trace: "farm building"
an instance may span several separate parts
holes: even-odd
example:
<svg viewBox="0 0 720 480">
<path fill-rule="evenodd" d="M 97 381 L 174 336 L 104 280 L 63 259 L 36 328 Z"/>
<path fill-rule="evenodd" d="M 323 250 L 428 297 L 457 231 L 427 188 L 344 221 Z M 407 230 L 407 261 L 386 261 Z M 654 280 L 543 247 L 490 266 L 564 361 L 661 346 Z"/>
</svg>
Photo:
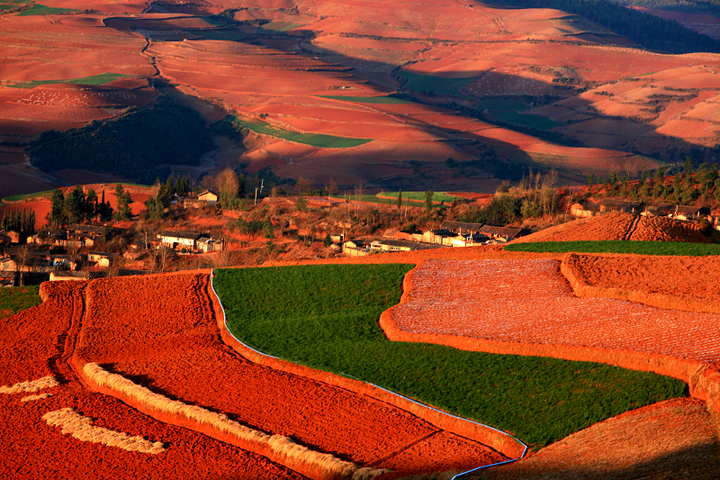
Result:
<svg viewBox="0 0 720 480">
<path fill-rule="evenodd" d="M 584 218 L 591 217 L 595 215 L 599 212 L 599 208 L 597 204 L 587 200 L 580 200 L 570 206 L 570 214 L 576 217 Z"/>
<path fill-rule="evenodd" d="M 219 196 L 213 192 L 209 190 L 204 190 L 204 191 L 198 194 L 198 200 L 206 202 L 206 204 L 210 205 L 214 205 L 217 203 Z"/>
<path fill-rule="evenodd" d="M 223 242 L 213 239 L 210 235 L 188 231 L 166 231 L 159 234 L 160 244 L 176 250 L 182 250 L 194 252 L 197 251 L 206 252 L 223 250 Z"/>
<path fill-rule="evenodd" d="M 641 212 L 644 208 L 644 204 L 640 202 L 634 202 L 615 199 L 604 199 L 598 203 L 598 206 L 600 213 L 614 212 L 637 213 Z"/>
<path fill-rule="evenodd" d="M 78 241 L 83 244 L 80 246 L 90 247 L 94 246 L 95 243 L 104 237 L 107 239 L 114 233 L 113 227 L 86 225 L 72 224 L 67 227 L 67 237 L 69 241 Z"/>
<path fill-rule="evenodd" d="M 373 241 L 370 245 L 370 249 L 376 251 L 384 252 L 407 251 L 412 251 L 417 249 L 417 245 L 413 242 L 406 241 L 402 240 L 391 240 L 383 240 Z"/>
<path fill-rule="evenodd" d="M 483 224 L 481 223 L 461 222 L 455 221 L 444 221 L 439 228 L 443 229 L 460 234 L 480 233 Z"/>
<path fill-rule="evenodd" d="M 88 254 L 87 259 L 89 263 L 94 263 L 101 267 L 109 267 L 116 256 L 116 254 L 103 252 L 90 251 Z"/>
<path fill-rule="evenodd" d="M 342 253 L 346 254 L 352 257 L 369 255 L 371 253 L 370 246 L 362 240 L 353 239 L 344 242 L 342 246 Z"/>
<path fill-rule="evenodd" d="M 522 236 L 523 230 L 522 228 L 510 227 L 503 227 L 488 225 L 483 225 L 480 232 L 481 233 L 486 235 L 492 239 L 498 241 L 505 242 L 513 240 Z"/>
</svg>

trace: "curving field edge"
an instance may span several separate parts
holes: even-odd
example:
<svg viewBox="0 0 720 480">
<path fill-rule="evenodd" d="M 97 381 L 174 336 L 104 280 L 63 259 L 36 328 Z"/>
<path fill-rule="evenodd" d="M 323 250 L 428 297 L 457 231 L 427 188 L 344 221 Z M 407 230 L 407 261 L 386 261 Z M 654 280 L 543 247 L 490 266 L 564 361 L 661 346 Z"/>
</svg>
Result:
<svg viewBox="0 0 720 480">
<path fill-rule="evenodd" d="M 233 336 L 227 328 L 224 308 L 214 288 L 212 280 L 214 273 L 213 269 L 210 283 L 214 294 L 212 299 L 221 315 L 216 315 L 219 330 L 225 343 L 246 358 L 256 363 L 347 389 L 354 393 L 371 397 L 407 411 L 441 429 L 471 439 L 488 446 L 514 460 L 522 459 L 527 451 L 527 446 L 506 432 L 438 410 L 369 383 L 308 367 L 262 353 L 249 347 Z"/>
</svg>

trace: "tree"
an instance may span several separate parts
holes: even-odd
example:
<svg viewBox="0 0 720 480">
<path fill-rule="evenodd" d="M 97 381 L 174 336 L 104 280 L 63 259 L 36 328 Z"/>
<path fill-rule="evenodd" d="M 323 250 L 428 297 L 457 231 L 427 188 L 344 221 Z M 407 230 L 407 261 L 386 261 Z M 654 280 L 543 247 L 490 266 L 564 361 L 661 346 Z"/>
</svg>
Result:
<svg viewBox="0 0 720 480">
<path fill-rule="evenodd" d="M 397 204 L 396 204 L 398 209 L 401 209 L 402 205 L 402 191 L 400 188 L 398 195 Z"/>
<path fill-rule="evenodd" d="M 425 196 L 425 205 L 426 213 L 429 217 L 432 211 L 432 201 L 434 194 L 434 192 L 430 190 L 424 192 Z"/>
<path fill-rule="evenodd" d="M 299 212 L 306 212 L 307 210 L 307 200 L 305 196 L 298 196 L 298 197 L 296 201 L 296 210 Z"/>
<path fill-rule="evenodd" d="M 229 210 L 235 209 L 237 205 L 237 201 L 240 187 L 240 183 L 235 171 L 228 167 L 219 174 L 216 180 L 217 187 L 218 189 L 219 201 L 223 208 Z"/>
<path fill-rule="evenodd" d="M 62 190 L 58 189 L 53 192 L 51 203 L 51 210 L 49 216 L 49 224 L 53 227 L 59 227 L 68 223 L 65 214 L 65 199 Z"/>
<path fill-rule="evenodd" d="M 132 216 L 132 212 L 130 208 L 130 204 L 134 202 L 133 201 L 130 196 L 129 192 L 124 190 L 121 184 L 118 184 L 115 191 L 115 194 L 117 198 L 118 206 L 118 211 L 115 216 L 116 220 L 122 221 L 123 220 L 129 220 Z"/>
</svg>

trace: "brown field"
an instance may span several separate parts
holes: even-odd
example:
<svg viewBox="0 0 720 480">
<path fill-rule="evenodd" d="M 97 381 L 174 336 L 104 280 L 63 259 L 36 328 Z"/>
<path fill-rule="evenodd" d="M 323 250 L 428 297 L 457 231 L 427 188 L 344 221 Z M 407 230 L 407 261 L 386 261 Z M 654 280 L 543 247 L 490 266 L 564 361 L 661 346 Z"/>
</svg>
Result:
<svg viewBox="0 0 720 480">
<path fill-rule="evenodd" d="M 636 216 L 632 214 L 619 212 L 612 212 L 602 215 L 573 221 L 553 227 L 548 228 L 518 239 L 516 243 L 529 242 L 562 241 L 597 240 L 626 240 L 649 241 L 671 241 L 705 243 L 709 243 L 709 239 L 700 233 L 696 224 L 691 224 L 663 217 L 652 217 Z"/>
<path fill-rule="evenodd" d="M 405 283 L 410 287 L 404 294 L 401 304 L 385 312 L 381 321 L 384 327 L 417 340 L 441 338 L 453 345 L 453 338 L 459 346 L 467 338 L 512 344 L 568 346 L 611 351 L 631 351 L 643 354 L 675 357 L 702 363 L 710 363 L 720 361 L 720 335 L 716 338 L 710 333 L 720 317 L 716 314 L 665 310 L 618 300 L 601 298 L 576 298 L 560 271 L 560 263 L 553 260 L 510 260 L 438 261 L 424 262 L 409 274 Z M 693 332 L 708 332 L 701 343 L 697 342 Z"/>
<path fill-rule="evenodd" d="M 584 297 L 604 297 L 635 301 L 659 307 L 701 312 L 720 313 L 720 306 L 716 301 L 716 287 L 718 283 L 720 261 L 714 257 L 674 257 L 652 256 L 570 254 L 563 261 L 562 271 L 570 281 L 576 295 Z M 672 273 L 659 275 L 658 271 Z"/>
<path fill-rule="evenodd" d="M 382 143 L 361 153 L 375 155 L 371 164 L 353 149 L 331 151 L 303 146 L 304 175 L 320 183 L 328 181 L 326 158 L 333 157 L 335 175 L 351 184 L 402 180 L 374 167 L 377 162 L 387 165 L 417 160 L 417 152 L 428 152 L 424 157 L 471 159 L 478 155 L 473 142 L 489 143 L 502 158 L 529 160 L 575 172 L 606 172 L 620 167 L 637 152 L 657 154 L 717 144 L 716 110 L 708 97 L 715 91 L 720 59 L 709 54 L 667 55 L 625 48 L 629 41 L 592 23 L 557 10 L 496 8 L 445 1 L 428 4 L 347 0 L 299 2 L 288 8 L 285 1 L 257 0 L 248 4 L 226 0 L 217 3 L 197 2 L 191 5 L 157 4 L 150 12 L 140 13 L 146 5 L 135 2 L 85 4 L 81 9 L 90 13 L 21 17 L 6 13 L 0 35 L 3 80 L 9 83 L 74 78 L 111 72 L 137 76 L 112 82 L 115 92 L 132 94 L 147 86 L 149 79 L 159 74 L 174 83 L 180 91 L 211 102 L 228 112 L 256 119 L 260 113 L 274 113 L 276 125 L 303 132 L 395 142 L 393 149 Z M 399 76 L 391 74 L 397 65 L 410 72 L 447 78 L 470 78 L 474 80 L 461 94 L 462 103 L 474 107 L 487 98 L 548 94 L 561 100 L 529 111 L 567 123 L 555 130 L 592 148 L 571 148 L 558 145 L 426 105 L 387 105 L 344 102 L 345 110 L 319 109 L 317 95 L 383 96 L 400 89 Z M 0 136 L 24 133 L 36 135 L 50 128 L 61 130 L 117 115 L 134 102 L 108 98 L 48 97 L 48 92 L 57 86 L 20 93 L 22 100 L 1 98 Z M 271 165 L 278 176 L 303 176 L 295 168 L 281 168 L 262 143 L 250 144 L 241 159 L 250 173 Z M 212 39 L 218 28 L 199 17 L 242 6 L 234 18 L 247 23 L 235 28 L 238 41 Z M 671 93 L 670 89 L 694 90 L 696 97 L 680 101 L 663 99 L 659 108 L 653 95 Z M 567 75 L 589 90 L 582 94 L 553 81 Z M 53 0 L 49 6 L 77 8 L 78 0 Z M 472 179 L 455 178 L 456 187 L 473 188 L 478 184 Z M 420 96 L 424 102 L 441 104 L 457 98 Z M 287 32 L 281 35 L 267 35 L 275 26 Z M 614 96 L 594 95 L 595 91 L 607 91 Z M 439 140 L 448 145 L 441 148 L 431 144 Z M 271 21 L 258 31 L 258 22 Z M 272 143 L 290 143 L 284 140 L 267 140 Z M 649 159 L 646 169 L 656 165 Z"/>
</svg>

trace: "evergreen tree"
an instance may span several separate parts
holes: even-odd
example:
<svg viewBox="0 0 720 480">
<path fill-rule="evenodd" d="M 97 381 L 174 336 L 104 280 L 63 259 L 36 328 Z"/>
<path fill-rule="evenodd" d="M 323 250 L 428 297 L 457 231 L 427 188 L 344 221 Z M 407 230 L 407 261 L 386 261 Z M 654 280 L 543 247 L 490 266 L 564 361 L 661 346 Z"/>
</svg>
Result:
<svg viewBox="0 0 720 480">
<path fill-rule="evenodd" d="M 401 209 L 402 205 L 402 190 L 399 190 L 397 202 L 397 208 L 400 209 Z"/>
<path fill-rule="evenodd" d="M 129 192 L 124 190 L 121 184 L 118 184 L 115 191 L 115 194 L 117 198 L 118 206 L 118 211 L 115 216 L 116 220 L 128 220 L 132 217 L 132 213 L 129 205 L 133 202 L 130 196 Z"/>
<path fill-rule="evenodd" d="M 58 189 L 53 192 L 51 203 L 51 209 L 48 220 L 51 226 L 57 228 L 68 223 L 65 213 L 65 198 L 61 190 Z"/>
</svg>

